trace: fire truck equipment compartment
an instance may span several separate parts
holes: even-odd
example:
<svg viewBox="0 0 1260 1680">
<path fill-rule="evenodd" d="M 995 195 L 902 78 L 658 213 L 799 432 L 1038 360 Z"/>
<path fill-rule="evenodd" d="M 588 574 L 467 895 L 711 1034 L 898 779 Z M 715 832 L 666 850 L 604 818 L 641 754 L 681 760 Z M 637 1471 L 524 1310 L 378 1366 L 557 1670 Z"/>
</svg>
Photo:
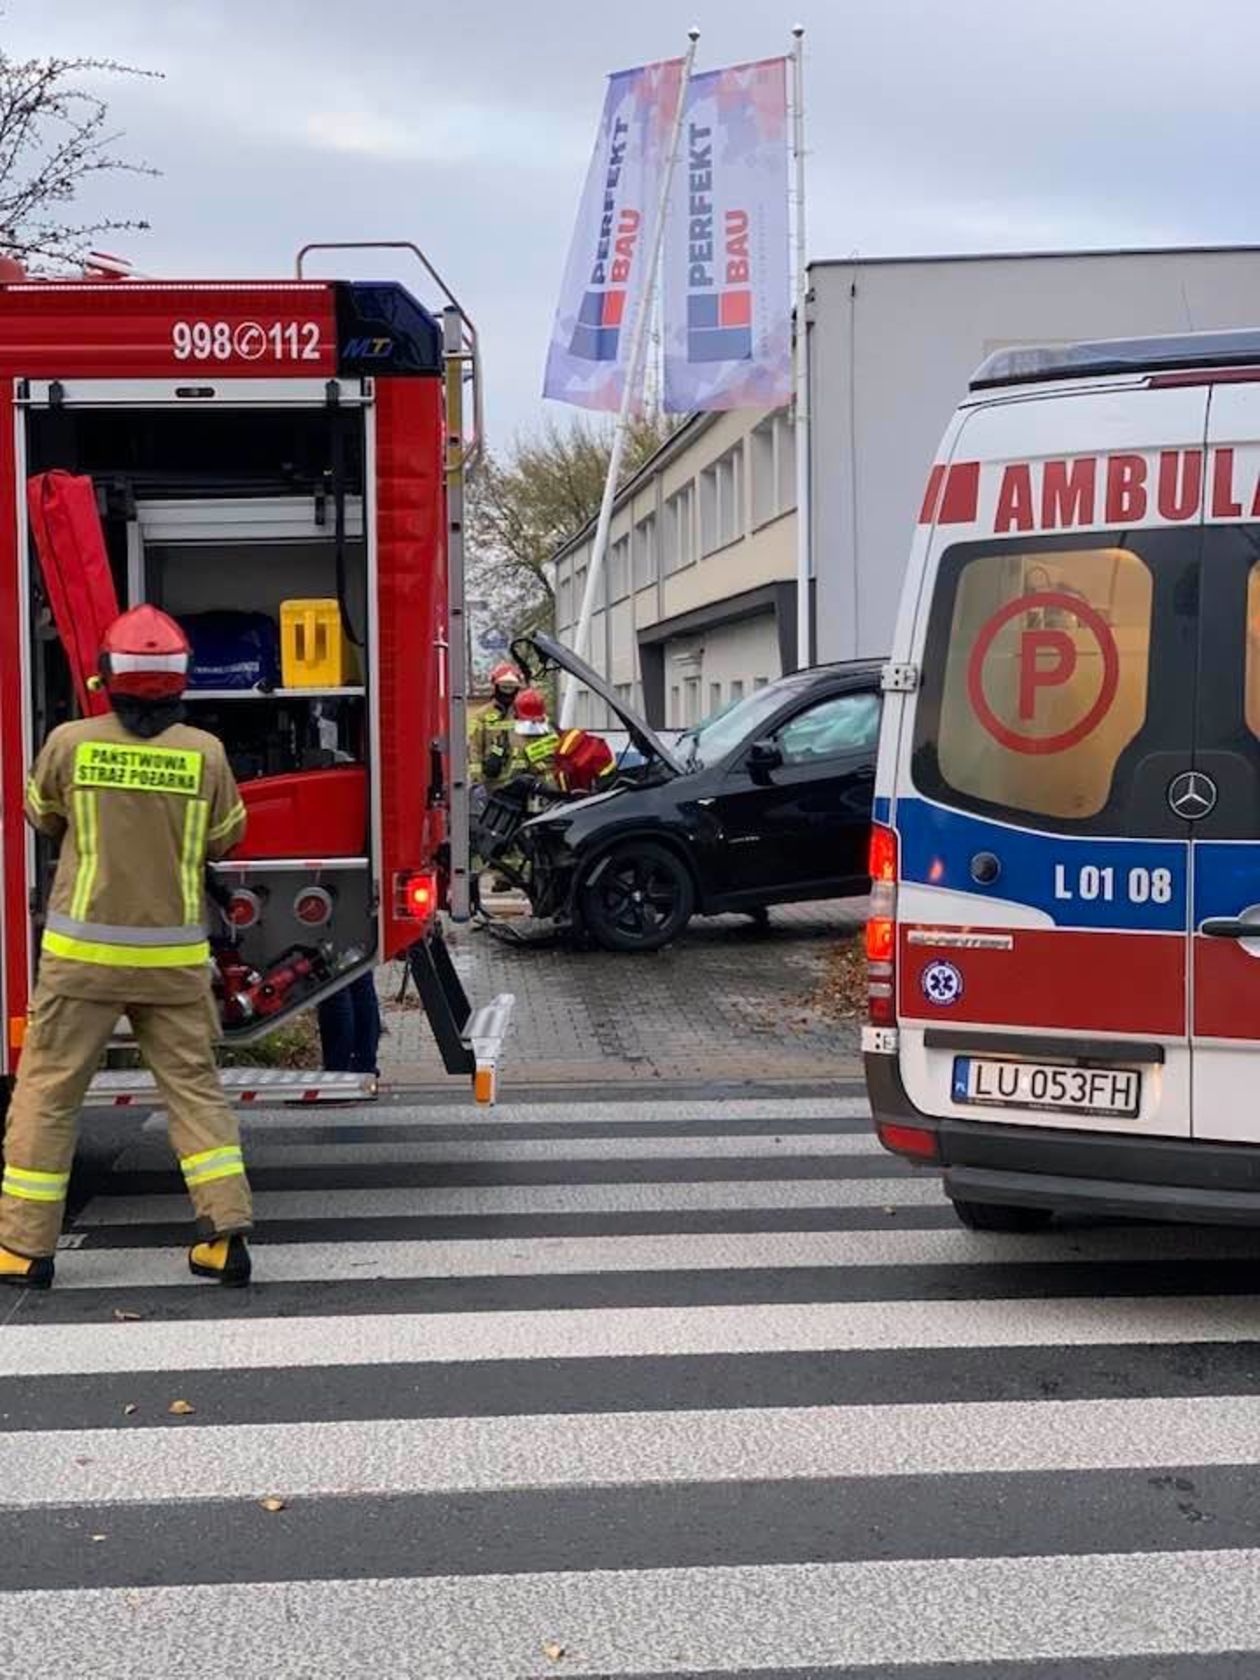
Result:
<svg viewBox="0 0 1260 1680">
<path fill-rule="evenodd" d="M 244 839 L 231 856 L 242 859 L 361 857 L 367 853 L 367 772 L 364 766 L 346 766 L 253 779 L 241 784 L 240 791 L 249 815 Z"/>
<path fill-rule="evenodd" d="M 192 652 L 189 689 L 244 690 L 277 685 L 280 677 L 279 640 L 275 621 L 264 613 L 226 610 L 184 615 L 180 621 L 188 637 Z"/>
<path fill-rule="evenodd" d="M 96 674 L 99 651 L 105 631 L 120 612 L 92 479 L 56 469 L 32 476 L 27 483 L 28 510 L 46 594 L 68 661 L 78 705 L 85 715 L 102 714 L 110 708 L 102 689 L 89 687 L 89 680 Z"/>
<path fill-rule="evenodd" d="M 341 687 L 358 680 L 353 654 L 344 630 L 341 608 L 337 599 L 294 599 L 283 602 L 281 608 L 281 660 L 284 686 L 292 688 L 313 687 Z"/>
</svg>

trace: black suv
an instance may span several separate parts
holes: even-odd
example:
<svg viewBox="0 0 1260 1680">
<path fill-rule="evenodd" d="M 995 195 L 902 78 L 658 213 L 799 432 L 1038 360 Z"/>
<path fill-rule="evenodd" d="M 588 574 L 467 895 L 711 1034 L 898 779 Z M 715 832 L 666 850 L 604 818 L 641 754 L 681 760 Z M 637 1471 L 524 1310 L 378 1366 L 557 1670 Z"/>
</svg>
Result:
<svg viewBox="0 0 1260 1680">
<path fill-rule="evenodd" d="M 752 692 L 668 745 L 619 699 L 596 673 L 550 637 L 536 634 L 515 650 L 534 677 L 559 668 L 572 672 L 622 719 L 635 745 L 635 764 L 622 764 L 605 792 L 555 805 L 525 822 L 517 837 L 529 865 L 529 889 L 535 914 L 582 927 L 604 948 L 620 951 L 652 951 L 679 936 L 694 913 L 761 912 L 771 904 L 860 894 L 868 890 L 867 854 L 881 705 L 880 662 L 853 662 L 798 671 Z"/>
</svg>

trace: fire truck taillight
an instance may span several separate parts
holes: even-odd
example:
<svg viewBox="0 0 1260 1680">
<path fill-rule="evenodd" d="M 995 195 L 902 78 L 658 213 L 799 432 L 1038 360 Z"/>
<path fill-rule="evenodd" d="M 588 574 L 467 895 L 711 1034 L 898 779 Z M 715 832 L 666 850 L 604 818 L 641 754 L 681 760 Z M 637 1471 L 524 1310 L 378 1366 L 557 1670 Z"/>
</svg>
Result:
<svg viewBox="0 0 1260 1680">
<path fill-rule="evenodd" d="M 895 980 L 898 849 L 895 831 L 881 825 L 873 825 L 870 838 L 869 871 L 871 878 L 870 909 L 866 929 L 866 951 L 868 966 L 868 1015 L 870 1023 L 877 1026 L 895 1026 Z"/>
<path fill-rule="evenodd" d="M 416 921 L 426 921 L 432 918 L 438 907 L 438 887 L 436 874 L 432 872 L 407 872 L 395 876 L 395 906 L 398 915 Z"/>
</svg>

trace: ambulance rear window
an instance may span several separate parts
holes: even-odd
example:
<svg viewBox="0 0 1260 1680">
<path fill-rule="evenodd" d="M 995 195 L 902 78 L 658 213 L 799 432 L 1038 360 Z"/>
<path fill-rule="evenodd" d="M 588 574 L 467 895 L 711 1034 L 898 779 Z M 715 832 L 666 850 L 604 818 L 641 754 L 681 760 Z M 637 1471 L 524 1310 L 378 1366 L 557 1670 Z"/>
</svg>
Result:
<svg viewBox="0 0 1260 1680">
<path fill-rule="evenodd" d="M 1152 674 L 1156 651 L 1168 638 L 1161 624 L 1178 616 L 1177 581 L 1181 579 L 1188 624 L 1193 627 L 1194 542 L 1175 552 L 1168 544 L 1182 533 L 1130 532 L 1083 547 L 1079 539 L 1052 539 L 1042 543 L 967 545 L 948 551 L 940 563 L 924 656 L 923 689 L 916 715 L 914 778 L 920 790 L 943 801 L 999 815 L 1033 817 L 1053 827 L 1122 832 L 1136 765 L 1152 749 L 1175 750 L 1183 733 L 1188 743 L 1192 722 L 1177 722 L 1163 700 L 1156 707 Z M 1194 681 L 1193 637 L 1186 642 L 1180 706 L 1187 715 Z M 1160 653 L 1167 675 L 1176 681 L 1172 648 Z"/>
</svg>

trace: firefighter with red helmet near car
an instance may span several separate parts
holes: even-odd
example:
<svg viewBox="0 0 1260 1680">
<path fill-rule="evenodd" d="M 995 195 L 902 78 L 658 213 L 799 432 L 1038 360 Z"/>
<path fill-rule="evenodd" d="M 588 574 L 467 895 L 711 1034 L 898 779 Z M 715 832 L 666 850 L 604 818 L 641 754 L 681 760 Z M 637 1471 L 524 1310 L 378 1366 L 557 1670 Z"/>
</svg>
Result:
<svg viewBox="0 0 1260 1680">
<path fill-rule="evenodd" d="M 528 687 L 517 697 L 515 733 L 522 738 L 522 768 L 559 793 L 577 795 L 593 792 L 616 768 L 615 756 L 604 738 L 581 728 L 573 728 L 557 734 L 548 718 L 545 699 L 539 691 Z"/>
<path fill-rule="evenodd" d="M 548 719 L 546 700 L 540 690 L 530 687 L 522 690 L 516 698 L 514 732 L 514 762 L 517 769 L 546 780 L 550 775 L 558 739 Z"/>
<path fill-rule="evenodd" d="M 38 830 L 61 845 L 44 926 L 39 974 L 6 1130 L 0 1200 L 0 1281 L 36 1289 L 50 1286 L 74 1152 L 79 1108 L 120 1015 L 125 1013 L 167 1109 L 170 1136 L 197 1216 L 200 1238 L 188 1252 L 192 1272 L 230 1286 L 249 1280 L 252 1209 L 236 1120 L 223 1095 L 213 1052 L 218 1023 L 211 992 L 204 895 L 206 863 L 224 856 L 244 834 L 245 810 L 219 740 L 182 722 L 190 646 L 178 624 L 153 606 L 143 604 L 119 617 L 104 635 L 99 672 L 112 710 L 58 726 L 46 741 L 27 784 L 26 815 Z"/>
<path fill-rule="evenodd" d="M 469 781 L 488 789 L 505 780 L 513 767 L 513 730 L 516 702 L 522 686 L 522 676 L 514 664 L 505 661 L 495 666 L 490 675 L 493 696 L 489 705 L 474 718 L 470 732 L 469 751 Z"/>
</svg>

